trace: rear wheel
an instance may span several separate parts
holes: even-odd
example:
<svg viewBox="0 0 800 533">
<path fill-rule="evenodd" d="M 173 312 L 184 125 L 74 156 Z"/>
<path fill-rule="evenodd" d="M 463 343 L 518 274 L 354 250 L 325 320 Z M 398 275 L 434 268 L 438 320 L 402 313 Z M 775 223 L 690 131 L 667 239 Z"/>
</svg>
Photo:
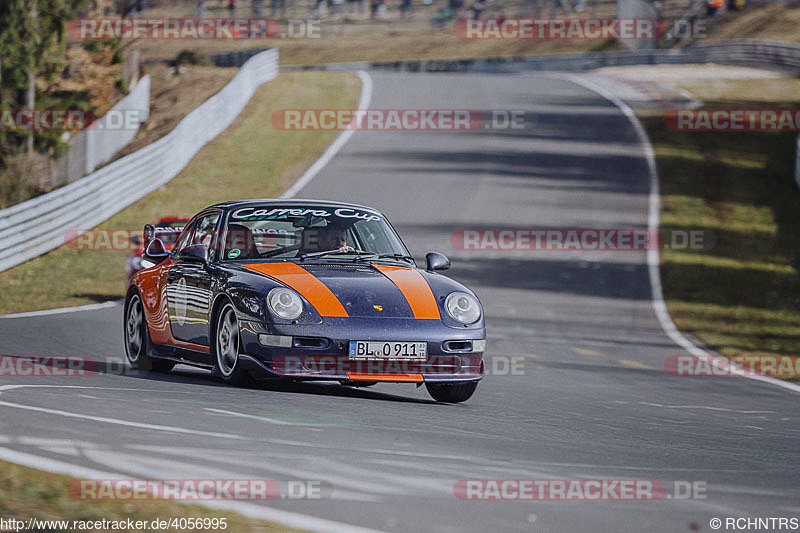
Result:
<svg viewBox="0 0 800 533">
<path fill-rule="evenodd" d="M 151 371 L 168 372 L 174 367 L 175 363 L 167 360 L 154 359 L 149 356 L 150 342 L 149 332 L 141 299 L 138 293 L 134 293 L 126 302 L 124 326 L 126 356 L 131 368 L 147 372 Z"/>
<path fill-rule="evenodd" d="M 426 383 L 426 387 L 429 393 L 436 401 L 448 403 L 457 403 L 465 401 L 471 397 L 477 388 L 478 382 L 469 382 L 465 383 L 454 383 L 450 384 L 436 383 Z"/>
<path fill-rule="evenodd" d="M 253 381 L 250 375 L 242 366 L 239 355 L 240 351 L 240 339 L 238 321 L 234 307 L 231 303 L 226 303 L 217 316 L 213 345 L 216 358 L 215 373 L 225 382 L 239 386 L 251 385 Z"/>
</svg>

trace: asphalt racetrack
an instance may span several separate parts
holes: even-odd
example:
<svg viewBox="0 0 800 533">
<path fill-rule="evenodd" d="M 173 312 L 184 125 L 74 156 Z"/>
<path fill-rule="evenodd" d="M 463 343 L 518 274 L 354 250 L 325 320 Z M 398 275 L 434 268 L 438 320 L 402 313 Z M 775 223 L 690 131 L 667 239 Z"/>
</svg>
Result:
<svg viewBox="0 0 800 533">
<path fill-rule="evenodd" d="M 374 74 L 371 108 L 443 108 L 526 111 L 526 127 L 520 130 L 457 132 L 358 132 L 297 197 L 351 201 L 384 210 L 418 260 L 430 249 L 447 253 L 454 265 L 448 274 L 474 289 L 482 300 L 488 321 L 487 375 L 470 401 L 455 405 L 437 404 L 413 385 L 381 384 L 369 389 L 350 389 L 326 383 L 241 390 L 219 384 L 204 372 L 180 365 L 171 374 L 142 376 L 115 368 L 124 357 L 121 304 L 89 311 L 0 319 L 0 353 L 7 355 L 87 355 L 108 362 L 107 372 L 81 378 L 0 377 L 0 457 L 47 469 L 109 473 L 121 478 L 266 478 L 278 480 L 323 480 L 328 488 L 326 498 L 231 504 L 231 508 L 317 529 L 347 531 L 345 524 L 384 531 L 459 531 L 658 532 L 710 531 L 710 518 L 800 516 L 797 392 L 752 380 L 671 377 L 663 370 L 666 358 L 686 352 L 668 338 L 654 315 L 645 252 L 459 251 L 450 246 L 450 233 L 463 228 L 646 228 L 650 185 L 644 149 L 629 119 L 614 104 L 571 80 L 542 76 L 418 75 Z M 461 501 L 454 494 L 454 484 L 465 479 L 577 479 L 649 479 L 662 481 L 668 494 L 656 501 Z M 704 487 L 704 498 L 672 498 L 676 480 Z"/>
</svg>

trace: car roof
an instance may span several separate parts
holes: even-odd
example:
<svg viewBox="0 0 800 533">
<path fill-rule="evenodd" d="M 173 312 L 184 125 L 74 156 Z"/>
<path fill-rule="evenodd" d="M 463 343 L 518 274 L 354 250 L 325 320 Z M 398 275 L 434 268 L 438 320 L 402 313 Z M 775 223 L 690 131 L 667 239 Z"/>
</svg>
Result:
<svg viewBox="0 0 800 533">
<path fill-rule="evenodd" d="M 265 199 L 247 199 L 223 202 L 212 205 L 207 208 L 221 208 L 225 209 L 230 208 L 242 207 L 262 205 L 273 205 L 278 206 L 303 204 L 307 205 L 356 208 L 371 211 L 377 214 L 382 214 L 377 209 L 363 205 L 343 202 L 321 200 L 301 199 L 267 198 Z"/>
</svg>

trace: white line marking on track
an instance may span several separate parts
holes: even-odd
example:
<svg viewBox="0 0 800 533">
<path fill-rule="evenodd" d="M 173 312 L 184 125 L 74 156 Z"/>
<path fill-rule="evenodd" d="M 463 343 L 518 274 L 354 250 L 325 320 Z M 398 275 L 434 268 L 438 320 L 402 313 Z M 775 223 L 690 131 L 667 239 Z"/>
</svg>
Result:
<svg viewBox="0 0 800 533">
<path fill-rule="evenodd" d="M 109 301 L 100 303 L 80 306 L 69 307 L 52 309 L 35 311 L 0 315 L 0 319 L 24 318 L 76 312 L 98 310 L 116 306 L 120 303 L 117 301 Z"/>
<path fill-rule="evenodd" d="M 287 422 L 275 419 L 259 416 L 225 410 L 212 408 L 205 408 L 205 410 L 213 412 L 239 417 L 257 420 L 279 425 L 298 426 L 302 426 L 306 424 L 304 424 Z"/>
<path fill-rule="evenodd" d="M 251 518 L 271 521 L 279 523 L 289 527 L 322 533 L 381 533 L 380 531 L 297 513 L 275 509 L 250 503 L 235 501 L 193 501 L 189 502 L 178 502 L 196 505 L 201 505 L 209 508 L 226 510 L 239 513 Z M 10 449 L 0 447 L 0 459 L 29 467 L 54 473 L 69 475 L 76 478 L 95 479 L 118 479 L 122 474 L 101 471 Z"/>
<path fill-rule="evenodd" d="M 150 392 L 175 393 L 175 391 L 167 391 L 156 389 L 123 388 L 111 387 L 88 386 L 70 385 L 49 385 L 41 384 L 37 385 L 31 384 L 11 384 L 0 386 L 0 393 L 3 391 L 12 390 L 20 388 L 56 388 L 79 389 L 105 390 L 116 391 Z M 185 394 L 189 392 L 181 392 Z"/>
<path fill-rule="evenodd" d="M 698 409 L 745 414 L 774 414 L 776 411 L 750 410 L 739 410 L 726 408 L 695 405 L 670 405 L 648 402 L 640 402 L 638 404 L 642 405 L 665 408 L 668 409 Z"/>
<path fill-rule="evenodd" d="M 245 440 L 243 436 L 225 433 L 209 432 L 178 427 L 151 424 L 135 422 L 119 419 L 76 413 L 55 409 L 18 404 L 10 402 L 0 401 L 0 406 L 46 413 L 69 418 L 75 418 L 118 425 L 146 429 L 176 433 L 222 438 L 238 440 Z M 72 388 L 75 389 L 85 388 L 90 389 L 96 387 L 67 386 L 67 387 L 58 386 L 38 385 L 33 386 L 23 385 L 6 385 L 0 389 L 7 390 L 18 388 L 28 387 Z M 126 389 L 129 390 L 141 390 L 139 389 Z"/>
<path fill-rule="evenodd" d="M 632 108 L 621 99 L 601 86 L 581 76 L 572 74 L 550 74 L 549 77 L 570 81 L 600 95 L 620 109 L 632 125 L 644 149 L 650 176 L 650 184 L 648 222 L 648 231 L 653 232 L 659 230 L 660 208 L 660 185 L 654 150 L 644 127 Z M 658 321 L 664 331 L 671 340 L 691 354 L 698 357 L 709 358 L 714 356 L 695 344 L 678 330 L 671 318 L 664 300 L 660 274 L 660 252 L 658 248 L 648 248 L 647 253 L 647 262 L 651 292 L 651 303 Z M 741 376 L 777 386 L 800 393 L 800 385 L 765 376 L 743 375 Z"/>
<path fill-rule="evenodd" d="M 355 129 L 347 129 L 341 133 L 319 158 L 280 198 L 292 198 L 309 183 L 313 180 L 316 176 L 331 160 L 348 141 L 357 130 Z M 369 109 L 372 93 L 372 80 L 368 73 L 364 71 L 358 71 L 357 74 L 361 80 L 362 84 L 361 93 L 357 109 L 362 110 Z"/>
</svg>

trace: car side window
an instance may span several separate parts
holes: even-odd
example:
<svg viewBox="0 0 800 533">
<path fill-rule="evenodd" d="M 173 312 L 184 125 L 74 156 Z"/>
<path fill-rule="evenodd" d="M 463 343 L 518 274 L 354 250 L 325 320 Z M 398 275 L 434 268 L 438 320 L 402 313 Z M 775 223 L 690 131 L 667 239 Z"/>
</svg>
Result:
<svg viewBox="0 0 800 533">
<path fill-rule="evenodd" d="M 215 233 L 215 229 L 220 216 L 219 212 L 213 212 L 198 217 L 187 226 L 174 248 L 173 252 L 176 256 L 184 247 L 192 245 L 205 245 L 209 250 L 209 254 L 212 254 L 213 237 Z"/>
<path fill-rule="evenodd" d="M 189 222 L 180 235 L 178 240 L 173 248 L 173 257 L 177 255 L 188 243 L 193 233 L 196 226 L 197 220 Z"/>
<path fill-rule="evenodd" d="M 191 238 L 191 245 L 204 245 L 210 249 L 212 244 L 213 237 L 219 216 L 219 212 L 214 212 L 203 216 L 198 219 Z"/>
</svg>

